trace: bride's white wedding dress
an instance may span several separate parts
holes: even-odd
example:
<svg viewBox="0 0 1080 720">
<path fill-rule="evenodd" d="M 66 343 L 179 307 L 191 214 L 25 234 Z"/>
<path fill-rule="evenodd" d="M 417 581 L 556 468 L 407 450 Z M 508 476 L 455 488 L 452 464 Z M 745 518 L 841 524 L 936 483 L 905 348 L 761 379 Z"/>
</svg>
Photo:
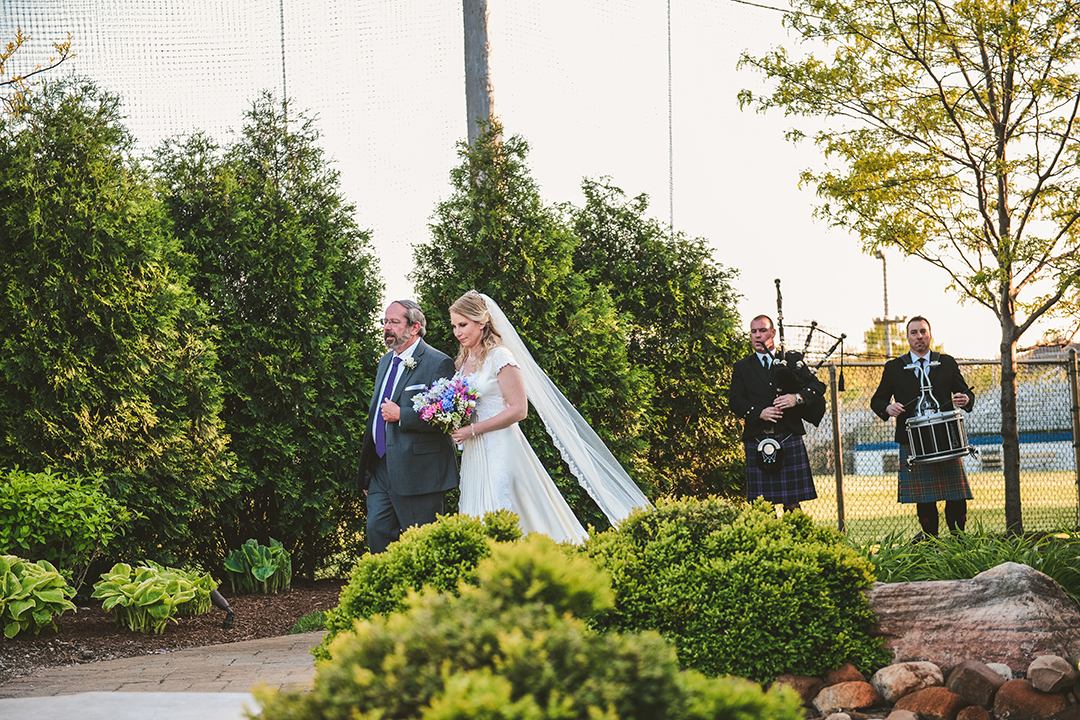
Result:
<svg viewBox="0 0 1080 720">
<path fill-rule="evenodd" d="M 542 533 L 557 541 L 582 542 L 587 538 L 587 534 L 533 451 L 518 425 L 514 424 L 506 428 L 485 433 L 465 440 L 460 469 L 460 513 L 481 518 L 484 513 L 505 508 L 519 515 L 521 531 Z M 476 406 L 474 422 L 490 419 L 505 409 L 505 403 L 498 381 L 498 373 L 507 365 L 518 365 L 510 351 L 501 346 L 491 350 L 480 369 L 467 377 L 471 385 L 481 393 Z"/>
</svg>

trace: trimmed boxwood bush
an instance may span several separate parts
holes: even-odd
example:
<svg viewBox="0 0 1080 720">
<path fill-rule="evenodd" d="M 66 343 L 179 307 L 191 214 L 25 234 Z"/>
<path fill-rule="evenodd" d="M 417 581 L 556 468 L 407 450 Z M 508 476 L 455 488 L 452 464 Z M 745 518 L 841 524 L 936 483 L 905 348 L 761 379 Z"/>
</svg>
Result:
<svg viewBox="0 0 1080 720">
<path fill-rule="evenodd" d="M 586 558 L 567 556 L 567 549 L 538 534 L 519 542 L 493 544 L 491 557 L 479 563 L 476 588 L 462 583 L 459 596 L 431 591 L 410 595 L 404 611 L 358 623 L 354 632 L 339 634 L 331 649 L 333 659 L 319 665 L 312 692 L 281 693 L 265 688 L 256 691 L 264 720 L 372 720 L 379 718 L 438 720 L 599 720 L 603 718 L 629 720 L 795 720 L 802 717 L 797 694 L 785 687 L 766 693 L 748 680 L 706 678 L 697 672 L 681 672 L 672 647 L 657 634 L 626 635 L 596 633 L 583 622 L 612 603 L 609 577 Z"/>
<path fill-rule="evenodd" d="M 46 560 L 58 569 L 69 580 L 80 586 L 93 556 L 107 547 L 131 519 L 131 514 L 125 507 L 108 496 L 103 488 L 104 480 L 100 474 L 90 477 L 55 473 L 49 469 L 39 473 L 27 473 L 16 467 L 0 475 L 0 554 L 9 554 Z"/>
<path fill-rule="evenodd" d="M 730 674 L 765 682 L 785 673 L 822 675 L 849 661 L 867 674 L 890 661 L 880 639 L 868 635 L 875 620 L 864 592 L 873 583 L 870 564 L 845 544 L 836 530 L 815 525 L 802 511 L 790 512 L 777 519 L 773 506 L 762 501 L 747 507 L 712 498 L 659 502 L 655 510 L 636 513 L 616 529 L 596 536 L 587 542 L 586 552 L 612 575 L 616 606 L 595 621 L 597 629 L 623 631 L 656 630 L 675 643 L 682 666 L 713 675 Z"/>
<path fill-rule="evenodd" d="M 320 645 L 311 651 L 316 658 L 325 659 L 329 657 L 328 649 L 335 636 L 342 632 L 351 630 L 355 620 L 404 610 L 407 593 L 429 586 L 438 591 L 455 592 L 460 580 L 475 583 L 477 563 L 490 554 L 489 541 L 513 541 L 521 537 L 517 516 L 506 510 L 486 514 L 482 520 L 462 515 L 441 516 L 435 523 L 409 529 L 384 552 L 376 555 L 365 555 L 355 567 L 349 583 L 342 591 L 338 606 L 328 611 L 326 621 L 327 634 Z"/>
</svg>

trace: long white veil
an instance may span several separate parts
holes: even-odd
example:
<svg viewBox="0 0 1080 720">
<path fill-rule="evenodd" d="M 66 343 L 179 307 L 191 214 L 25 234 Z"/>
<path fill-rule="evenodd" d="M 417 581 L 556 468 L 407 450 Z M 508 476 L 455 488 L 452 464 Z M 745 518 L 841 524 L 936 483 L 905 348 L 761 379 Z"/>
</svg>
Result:
<svg viewBox="0 0 1080 720">
<path fill-rule="evenodd" d="M 627 517 L 634 509 L 652 506 L 649 501 L 585 420 L 536 363 L 510 322 L 494 300 L 481 293 L 494 327 L 500 334 L 504 344 L 517 361 L 525 383 L 528 398 L 544 422 L 547 431 L 578 482 L 596 502 L 612 524 L 616 525 Z"/>
</svg>

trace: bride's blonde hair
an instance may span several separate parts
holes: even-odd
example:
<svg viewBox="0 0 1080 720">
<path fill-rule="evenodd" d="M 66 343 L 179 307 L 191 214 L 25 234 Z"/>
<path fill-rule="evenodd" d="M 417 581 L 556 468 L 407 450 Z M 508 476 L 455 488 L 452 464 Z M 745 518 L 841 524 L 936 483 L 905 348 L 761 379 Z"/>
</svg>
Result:
<svg viewBox="0 0 1080 720">
<path fill-rule="evenodd" d="M 472 352 L 474 358 L 477 364 L 482 364 L 491 350 L 496 347 L 502 345 L 501 335 L 494 329 L 490 314 L 484 301 L 480 294 L 474 290 L 469 290 L 450 306 L 449 311 L 483 325 L 483 332 L 480 343 Z M 457 370 L 461 368 L 468 357 L 470 352 L 461 345 L 455 362 Z"/>
</svg>

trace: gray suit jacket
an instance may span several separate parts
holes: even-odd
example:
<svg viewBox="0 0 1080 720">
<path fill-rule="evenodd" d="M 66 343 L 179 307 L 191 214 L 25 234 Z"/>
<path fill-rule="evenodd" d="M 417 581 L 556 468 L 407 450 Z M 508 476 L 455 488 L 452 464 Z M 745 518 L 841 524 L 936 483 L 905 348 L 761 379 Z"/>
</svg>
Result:
<svg viewBox="0 0 1080 720">
<path fill-rule="evenodd" d="M 398 383 L 390 399 L 401 407 L 401 420 L 386 425 L 386 460 L 392 488 L 395 493 L 407 496 L 446 491 L 458 485 L 457 453 L 451 438 L 422 419 L 412 406 L 413 396 L 426 390 L 439 379 L 453 376 L 455 369 L 453 360 L 419 339 L 412 355 L 418 366 L 410 371 L 400 366 Z M 377 459 L 371 422 L 379 413 L 381 387 L 394 354 L 391 350 L 380 360 L 369 410 L 361 454 L 359 487 L 362 491 L 368 487 Z"/>
</svg>

